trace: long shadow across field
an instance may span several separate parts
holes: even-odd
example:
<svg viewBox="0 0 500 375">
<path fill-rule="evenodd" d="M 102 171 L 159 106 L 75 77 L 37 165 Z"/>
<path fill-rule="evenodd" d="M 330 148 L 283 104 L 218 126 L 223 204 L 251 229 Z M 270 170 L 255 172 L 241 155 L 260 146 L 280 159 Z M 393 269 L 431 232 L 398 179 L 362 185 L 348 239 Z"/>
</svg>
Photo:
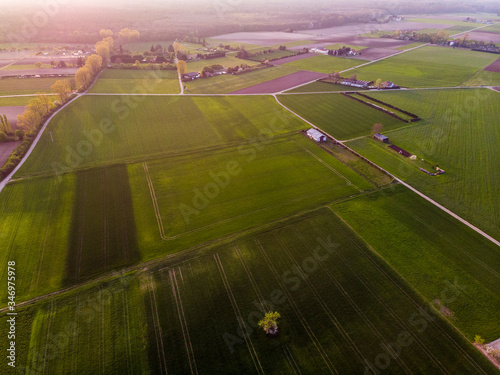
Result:
<svg viewBox="0 0 500 375">
<path fill-rule="evenodd" d="M 132 200 L 127 171 L 125 164 L 111 167 L 94 169 L 77 172 L 71 226 L 68 244 L 65 283 L 72 284 L 108 271 L 135 263 L 141 259 L 137 243 L 136 228 L 132 204 Z"/>
</svg>

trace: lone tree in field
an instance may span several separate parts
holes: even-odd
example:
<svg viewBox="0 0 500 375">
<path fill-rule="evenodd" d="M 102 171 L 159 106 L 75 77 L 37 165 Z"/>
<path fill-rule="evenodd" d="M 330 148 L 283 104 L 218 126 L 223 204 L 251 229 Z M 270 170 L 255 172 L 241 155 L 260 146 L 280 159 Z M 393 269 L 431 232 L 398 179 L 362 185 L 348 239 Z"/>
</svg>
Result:
<svg viewBox="0 0 500 375">
<path fill-rule="evenodd" d="M 277 319 L 280 318 L 280 314 L 277 312 L 273 312 L 269 311 L 271 312 L 266 313 L 263 319 L 258 323 L 259 327 L 262 327 L 266 333 L 266 334 L 274 336 L 276 336 L 278 333 Z"/>
</svg>

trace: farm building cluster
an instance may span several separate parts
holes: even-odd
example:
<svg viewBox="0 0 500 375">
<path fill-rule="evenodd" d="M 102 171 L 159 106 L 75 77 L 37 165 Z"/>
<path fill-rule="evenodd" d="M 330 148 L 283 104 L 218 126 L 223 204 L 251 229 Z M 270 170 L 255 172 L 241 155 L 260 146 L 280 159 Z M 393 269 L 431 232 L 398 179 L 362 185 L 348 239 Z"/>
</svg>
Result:
<svg viewBox="0 0 500 375">
<path fill-rule="evenodd" d="M 361 52 L 354 50 L 356 49 L 352 49 L 349 47 L 343 47 L 339 49 L 329 49 L 321 47 L 317 47 L 319 48 L 310 48 L 309 52 L 326 55 L 337 56 L 354 56 L 361 55 Z"/>
<path fill-rule="evenodd" d="M 326 135 L 317 130 L 313 128 L 310 128 L 306 133 L 308 137 L 316 142 L 320 143 L 321 142 L 325 142 L 327 139 Z"/>
</svg>

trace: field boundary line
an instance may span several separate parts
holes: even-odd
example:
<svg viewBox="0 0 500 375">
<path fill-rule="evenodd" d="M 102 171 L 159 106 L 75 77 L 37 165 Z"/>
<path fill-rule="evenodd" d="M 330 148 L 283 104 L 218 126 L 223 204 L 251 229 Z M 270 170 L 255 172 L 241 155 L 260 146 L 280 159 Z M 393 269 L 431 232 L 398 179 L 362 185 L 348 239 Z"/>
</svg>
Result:
<svg viewBox="0 0 500 375">
<path fill-rule="evenodd" d="M 333 374 L 339 374 L 338 370 L 337 370 L 317 337 L 302 313 L 293 299 L 291 294 L 283 283 L 277 271 L 267 253 L 258 238 L 254 237 L 254 241 L 255 241 L 263 256 L 263 257 L 269 268 L 274 275 L 278 284 L 301 322 L 302 325 L 307 334 L 315 346 L 319 353 L 329 370 Z"/>
<path fill-rule="evenodd" d="M 262 373 L 263 374 L 265 373 L 263 369 L 253 344 L 245 322 L 243 318 L 240 310 L 231 288 L 218 253 L 214 253 L 213 255 L 220 275 L 227 293 L 235 314 L 241 329 L 250 354 L 256 368 L 258 374 Z"/>
<path fill-rule="evenodd" d="M 384 258 L 378 253 L 346 222 L 330 208 L 330 211 L 350 229 L 355 236 L 367 246 L 367 251 L 363 250 L 361 246 L 351 237 L 344 236 L 366 255 L 368 259 L 379 271 L 385 278 L 398 288 L 409 302 L 418 309 L 421 307 L 417 301 L 411 296 L 408 293 L 401 285 L 394 280 L 394 276 L 389 275 L 373 258 L 374 254 L 380 258 L 385 263 Z M 442 327 L 433 320 L 431 320 L 431 324 L 439 330 L 448 340 L 451 343 L 458 349 L 467 360 L 470 363 L 486 375 L 486 372 L 474 360 L 462 346 L 457 343 L 455 339 L 448 334 Z M 452 324 L 446 320 L 445 320 L 449 326 L 457 333 L 461 335 L 468 343 L 469 341 L 461 331 Z M 420 295 L 416 290 L 412 288 L 408 281 L 401 276 L 395 269 L 391 267 L 391 270 L 395 272 L 400 279 L 402 280 L 419 295 Z M 330 217 L 329 219 L 338 229 L 338 224 L 334 222 Z M 424 302 L 428 302 L 425 297 L 421 296 Z"/>
<path fill-rule="evenodd" d="M 194 354 L 187 324 L 184 311 L 179 289 L 176 278 L 175 269 L 169 270 L 169 274 L 172 292 L 176 304 L 180 325 L 181 323 L 181 328 L 184 339 L 187 354 L 190 368 L 192 374 L 198 374 L 195 357 Z"/>
<path fill-rule="evenodd" d="M 157 345 L 157 350 L 159 357 L 158 359 L 160 362 L 160 370 L 162 374 L 164 369 L 166 375 L 168 374 L 166 363 L 166 360 L 161 326 L 158 311 L 152 276 L 148 276 L 147 285 L 149 293 L 151 308 L 152 315 L 156 341 Z M 162 363 L 164 367 L 161 367 Z"/>
</svg>

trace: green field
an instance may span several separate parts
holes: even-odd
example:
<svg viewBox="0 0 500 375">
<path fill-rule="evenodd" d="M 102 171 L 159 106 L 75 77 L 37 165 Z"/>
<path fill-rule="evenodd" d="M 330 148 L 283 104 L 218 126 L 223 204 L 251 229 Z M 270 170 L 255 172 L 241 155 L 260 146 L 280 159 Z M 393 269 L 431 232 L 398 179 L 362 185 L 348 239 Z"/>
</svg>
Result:
<svg viewBox="0 0 500 375">
<path fill-rule="evenodd" d="M 407 126 L 407 124 L 377 110 L 340 94 L 332 94 L 327 95 L 323 94 L 283 95 L 278 96 L 279 100 L 286 106 L 326 132 L 339 140 L 345 140 L 367 135 L 371 134 L 372 126 L 376 123 L 380 123 L 384 125 L 384 131 L 398 128 L 403 126 Z"/>
<path fill-rule="evenodd" d="M 332 49 L 334 50 L 339 49 L 343 47 L 347 47 L 355 50 L 358 51 L 368 48 L 369 47 L 363 46 L 355 45 L 339 43 L 336 43 L 323 47 L 327 49 Z"/>
<path fill-rule="evenodd" d="M 38 92 L 50 92 L 52 91 L 50 87 L 60 78 L 33 78 L 25 79 L 9 78 L 0 79 L 0 96 L 5 95 L 15 95 L 30 94 L 34 94 Z"/>
<path fill-rule="evenodd" d="M 282 58 L 296 55 L 296 52 L 288 50 L 275 50 L 273 52 L 261 55 L 253 56 L 249 59 L 252 61 L 257 61 L 262 62 L 266 60 L 272 61 L 273 60 L 281 59 Z"/>
<path fill-rule="evenodd" d="M 158 251 L 165 252 L 165 247 L 172 251 L 180 246 L 184 247 L 213 239 L 243 229 L 281 218 L 305 209 L 314 207 L 371 189 L 373 186 L 333 157 L 326 153 L 304 136 L 298 135 L 293 137 L 275 138 L 263 144 L 250 144 L 209 153 L 193 154 L 176 158 L 160 159 L 145 163 L 131 165 L 129 169 L 139 240 L 146 247 L 142 258 L 148 259 L 159 256 Z M 153 248 L 153 243 L 162 240 L 167 241 L 163 247 Z"/>
<path fill-rule="evenodd" d="M 36 97 L 35 95 L 31 96 L 9 97 L 0 98 L 0 107 L 17 106 L 23 106 L 27 105 L 30 101 Z M 55 96 L 51 96 L 51 100 L 54 101 L 59 99 Z M 1 107 L 0 109 L 0 114 L 1 112 Z"/>
<path fill-rule="evenodd" d="M 298 70 L 303 70 L 314 71 L 328 74 L 334 72 L 332 71 L 338 72 L 346 70 L 362 64 L 369 61 L 362 60 L 345 58 L 333 56 L 318 55 L 316 56 L 294 61 L 284 64 L 286 66 L 294 68 Z"/>
<path fill-rule="evenodd" d="M 295 88 L 285 92 L 290 93 L 304 93 L 325 92 L 329 92 L 350 91 L 361 91 L 363 90 L 355 87 L 349 87 L 341 85 L 324 82 L 318 81 L 312 83 Z"/>
<path fill-rule="evenodd" d="M 229 41 L 219 40 L 208 38 L 206 38 L 206 42 L 212 45 L 213 46 L 219 46 L 220 42 L 224 45 L 230 45 L 232 49 L 233 48 L 237 48 L 242 47 L 248 50 L 259 48 L 264 47 L 260 45 L 259 45 L 242 42 L 234 41 Z"/>
<path fill-rule="evenodd" d="M 89 95 L 81 98 L 70 104 L 65 111 L 58 114 L 47 128 L 29 159 L 24 164 L 16 176 L 65 172 L 77 169 L 127 162 L 141 161 L 201 149 L 212 149 L 227 145 L 236 145 L 255 139 L 271 126 L 280 126 L 279 135 L 305 128 L 305 124 L 282 108 L 270 96 L 234 97 L 187 97 L 93 96 Z"/>
<path fill-rule="evenodd" d="M 467 81 L 463 82 L 461 86 L 500 86 L 500 73 L 496 72 L 483 71 L 479 71 Z"/>
<path fill-rule="evenodd" d="M 408 18 L 404 21 L 411 22 L 426 23 L 439 24 L 448 25 L 461 26 L 465 26 L 470 27 L 472 23 L 462 21 L 454 20 L 443 19 L 427 18 Z"/>
<path fill-rule="evenodd" d="M 92 93 L 160 93 L 175 94 L 180 93 L 180 88 L 177 71 L 155 70 L 135 70 L 113 69 L 108 69 L 101 74 L 90 91 Z"/>
<path fill-rule="evenodd" d="M 352 71 L 352 75 L 357 73 L 358 79 L 371 80 L 381 79 L 392 81 L 402 87 L 442 87 L 457 86 L 471 78 L 477 72 L 492 63 L 498 58 L 493 54 L 438 47 L 425 46 L 366 66 Z"/>
<path fill-rule="evenodd" d="M 332 206 L 334 211 L 344 220 L 400 275 L 439 310 L 442 303 L 442 313 L 472 341 L 476 334 L 484 337 L 487 343 L 500 337 L 500 292 L 497 285 L 500 280 L 500 250 L 497 246 L 458 222 L 450 216 L 403 187 L 398 187 L 392 191 L 386 188 L 381 192 L 362 197 Z M 450 295 L 450 283 L 461 287 L 461 295 Z M 442 299 L 452 299 L 447 302 Z"/>
<path fill-rule="evenodd" d="M 61 286 L 64 274 L 69 226 L 71 216 L 72 194 L 74 180 L 73 176 L 65 176 L 61 181 L 54 178 L 43 178 L 9 184 L 2 192 L 0 196 L 0 242 L 2 246 L 0 269 L 0 278 L 7 281 L 7 261 L 15 261 L 23 275 L 16 281 L 16 292 L 18 300 L 39 295 L 55 290 Z M 2 293 L 1 300 L 4 306 L 8 295 Z"/>
<path fill-rule="evenodd" d="M 112 280 L 41 301 L 20 310 L 23 334 L 18 340 L 18 347 L 29 348 L 29 354 L 23 353 L 18 365 L 46 373 L 172 373 L 277 374 L 290 373 L 331 374 L 359 373 L 382 370 L 386 373 L 399 374 L 403 372 L 489 374 L 497 373 L 492 365 L 432 309 L 427 312 L 427 305 L 395 272 L 390 269 L 335 215 L 326 209 L 292 220 L 196 256 L 177 259 Z M 278 338 L 269 338 L 255 325 L 265 309 L 278 310 L 281 315 Z M 6 335 L 7 325 L 3 324 L 0 332 Z M 392 353 L 385 345 L 400 341 L 392 346 Z M 0 364 L 6 366 L 6 355 Z"/>
<path fill-rule="evenodd" d="M 230 55 L 226 55 L 225 57 L 210 59 L 204 59 L 196 61 L 191 61 L 187 62 L 187 68 L 188 72 L 200 72 L 204 67 L 217 64 L 221 65 L 225 68 L 238 66 L 244 63 L 251 66 L 253 65 L 257 65 L 257 63 L 252 63 L 245 60 L 239 59 L 234 56 Z"/>
<path fill-rule="evenodd" d="M 397 50 L 405 50 L 417 47 L 422 45 L 426 43 L 419 42 L 415 42 L 413 43 L 407 44 L 407 45 L 395 48 Z"/>
<path fill-rule="evenodd" d="M 52 65 L 48 64 L 42 64 L 39 68 L 34 64 L 28 64 L 18 65 L 12 64 L 14 65 L 10 65 L 4 68 L 6 70 L 24 70 L 31 69 L 29 70 L 37 69 L 52 69 Z"/>
<path fill-rule="evenodd" d="M 206 79 L 199 79 L 185 83 L 187 90 L 185 93 L 198 94 L 218 94 L 229 93 L 280 77 L 290 74 L 295 73 L 297 70 L 293 68 L 281 65 L 236 75 L 230 75 L 230 74 L 213 77 Z M 239 60 L 243 62 L 248 60 Z"/>
<path fill-rule="evenodd" d="M 500 33 L 500 22 L 499 22 L 495 24 L 484 28 L 479 31 L 493 32 L 496 33 Z"/>
<path fill-rule="evenodd" d="M 69 234 L 65 281 L 68 284 L 79 282 L 120 267 L 128 266 L 137 262 L 140 258 L 136 236 L 136 230 L 127 170 L 125 164 L 112 167 L 80 171 L 76 173 L 75 189 L 71 223 Z"/>
<path fill-rule="evenodd" d="M 445 206 L 495 237 L 500 239 L 500 218 L 498 208 L 500 204 L 500 173 L 496 163 L 500 140 L 500 129 L 496 124 L 500 114 L 498 103 L 499 93 L 486 89 L 466 89 L 462 90 L 428 90 L 405 92 L 385 92 L 369 93 L 374 97 L 419 115 L 423 120 L 403 129 L 392 131 L 387 134 L 392 142 L 421 158 L 425 159 L 430 169 L 437 162 L 447 173 L 434 178 L 418 171 L 419 162 L 410 160 L 399 155 L 380 142 L 367 138 L 349 142 L 348 145 Z"/>
</svg>

